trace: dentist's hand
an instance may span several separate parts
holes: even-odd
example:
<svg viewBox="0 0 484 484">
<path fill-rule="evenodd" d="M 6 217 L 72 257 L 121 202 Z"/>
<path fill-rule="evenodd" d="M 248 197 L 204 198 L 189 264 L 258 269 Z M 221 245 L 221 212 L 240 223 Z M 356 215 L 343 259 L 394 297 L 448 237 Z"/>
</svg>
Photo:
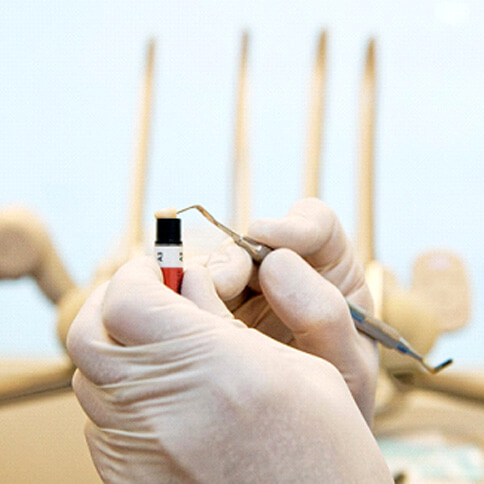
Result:
<svg viewBox="0 0 484 484">
<path fill-rule="evenodd" d="M 356 482 L 367 483 L 392 482 L 389 472 L 370 431 L 350 394 L 341 374 L 325 360 L 282 344 L 234 319 L 217 295 L 206 269 L 194 267 L 185 272 L 181 296 L 165 287 L 157 263 L 150 258 L 138 258 L 124 265 L 109 282 L 99 287 L 89 298 L 74 321 L 68 336 L 68 350 L 77 369 L 73 382 L 75 392 L 90 420 L 85 432 L 94 462 L 104 482 L 183 483 L 329 482 L 336 483 Z M 300 297 L 300 291 L 295 294 L 284 294 L 283 300 Z M 275 264 L 280 257 L 296 257 L 284 253 L 272 256 Z M 309 271 L 307 284 L 314 285 L 313 277 Z"/>
<path fill-rule="evenodd" d="M 219 295 L 239 319 L 278 340 L 322 358 L 331 363 L 341 372 L 357 404 L 368 422 L 372 420 L 378 368 L 378 358 L 376 342 L 356 330 L 344 298 L 372 312 L 372 299 L 364 278 L 364 271 L 357 262 L 352 247 L 335 215 L 327 205 L 316 199 L 305 199 L 296 203 L 285 217 L 278 219 L 264 219 L 257 221 L 249 228 L 248 235 L 258 241 L 276 250 L 267 256 L 258 269 L 244 250 L 232 243 L 223 246 L 209 258 L 207 265 Z"/>
</svg>

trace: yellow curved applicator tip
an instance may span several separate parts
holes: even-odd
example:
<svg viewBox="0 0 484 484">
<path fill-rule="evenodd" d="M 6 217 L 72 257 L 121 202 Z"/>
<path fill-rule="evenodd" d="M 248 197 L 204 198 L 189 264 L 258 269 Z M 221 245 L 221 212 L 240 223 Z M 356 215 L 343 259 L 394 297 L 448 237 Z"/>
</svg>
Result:
<svg viewBox="0 0 484 484">
<path fill-rule="evenodd" d="M 156 211 L 154 215 L 156 219 L 173 218 L 177 218 L 177 211 L 175 207 L 168 207 L 170 208 L 161 209 L 157 211 Z"/>
</svg>

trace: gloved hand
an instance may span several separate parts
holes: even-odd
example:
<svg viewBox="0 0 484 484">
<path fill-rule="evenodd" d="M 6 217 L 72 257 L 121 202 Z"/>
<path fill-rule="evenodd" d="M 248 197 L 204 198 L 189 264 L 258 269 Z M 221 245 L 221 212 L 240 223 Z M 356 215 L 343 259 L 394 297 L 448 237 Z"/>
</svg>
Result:
<svg viewBox="0 0 484 484">
<path fill-rule="evenodd" d="M 163 286 L 160 270 L 152 258 L 138 258 L 129 262 L 116 273 L 111 281 L 99 287 L 90 297 L 75 320 L 68 335 L 68 350 L 77 369 L 72 385 L 90 421 L 86 428 L 87 441 L 96 467 L 105 482 L 184 483 L 307 482 L 356 482 L 367 483 L 392 482 L 384 460 L 340 373 L 326 361 L 280 343 L 234 319 L 217 296 L 207 270 L 201 267 L 188 268 L 184 276 L 181 296 Z"/>
<path fill-rule="evenodd" d="M 368 422 L 372 420 L 378 368 L 378 355 L 375 341 L 356 330 L 344 298 L 372 312 L 372 299 L 364 278 L 364 271 L 357 262 L 352 248 L 336 216 L 328 206 L 316 199 L 305 199 L 296 203 L 285 217 L 278 219 L 265 219 L 257 221 L 249 228 L 248 236 L 274 249 L 282 247 L 290 249 L 276 250 L 266 257 L 258 269 L 252 262 L 246 251 L 231 242 L 223 246 L 209 258 L 207 266 L 219 294 L 236 316 L 250 327 L 254 327 L 280 341 L 322 358 L 335 365 L 344 377 L 357 404 Z"/>
</svg>

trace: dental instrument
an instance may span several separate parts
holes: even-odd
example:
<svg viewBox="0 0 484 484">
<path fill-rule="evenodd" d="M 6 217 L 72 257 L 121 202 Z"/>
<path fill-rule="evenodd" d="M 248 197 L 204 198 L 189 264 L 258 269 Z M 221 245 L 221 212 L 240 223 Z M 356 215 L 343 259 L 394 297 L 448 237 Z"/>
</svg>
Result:
<svg viewBox="0 0 484 484">
<path fill-rule="evenodd" d="M 360 307 L 345 299 L 351 315 L 357 329 L 363 333 L 379 342 L 385 347 L 396 350 L 417 360 L 426 370 L 432 374 L 436 374 L 451 364 L 453 360 L 448 359 L 436 366 L 430 365 L 423 356 L 418 353 L 398 332 L 398 331 L 370 314 Z M 178 215 L 191 209 L 196 209 L 208 220 L 214 225 L 225 233 L 239 246 L 246 250 L 255 263 L 261 263 L 263 260 L 273 249 L 251 238 L 238 233 L 223 224 L 214 218 L 205 208 L 200 205 L 192 205 L 176 211 Z"/>
</svg>

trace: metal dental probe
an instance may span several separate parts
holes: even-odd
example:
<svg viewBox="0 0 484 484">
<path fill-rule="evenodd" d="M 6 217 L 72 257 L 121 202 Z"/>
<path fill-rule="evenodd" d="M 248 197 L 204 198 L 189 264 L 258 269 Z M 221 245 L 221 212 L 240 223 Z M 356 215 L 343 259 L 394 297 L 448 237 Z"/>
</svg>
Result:
<svg viewBox="0 0 484 484">
<path fill-rule="evenodd" d="M 429 373 L 436 374 L 451 364 L 453 360 L 449 359 L 440 364 L 435 367 L 426 362 L 425 358 L 418 353 L 395 329 L 365 311 L 365 310 L 346 299 L 347 304 L 357 329 L 380 343 L 387 348 L 394 349 L 417 360 Z M 255 263 L 260 263 L 273 249 L 250 238 L 237 233 L 214 218 L 205 208 L 200 205 L 192 205 L 177 211 L 177 214 L 193 209 L 198 210 L 204 217 L 234 240 L 235 243 L 247 251 Z"/>
</svg>

